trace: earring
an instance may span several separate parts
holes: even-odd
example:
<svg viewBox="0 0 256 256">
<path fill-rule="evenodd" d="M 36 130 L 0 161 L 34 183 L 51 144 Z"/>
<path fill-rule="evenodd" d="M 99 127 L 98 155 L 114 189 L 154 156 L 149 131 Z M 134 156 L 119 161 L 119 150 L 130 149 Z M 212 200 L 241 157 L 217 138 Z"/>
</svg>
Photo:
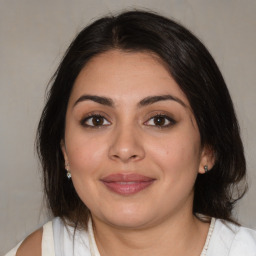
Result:
<svg viewBox="0 0 256 256">
<path fill-rule="evenodd" d="M 70 171 L 67 170 L 67 178 L 70 179 L 71 178 L 71 174 Z"/>
<path fill-rule="evenodd" d="M 72 178 L 71 177 L 71 172 L 68 170 L 69 164 L 67 164 L 66 163 L 65 168 L 67 172 L 67 174 L 66 174 L 68 179 Z"/>
<path fill-rule="evenodd" d="M 205 173 L 207 173 L 209 170 L 207 165 L 205 165 L 204 168 Z"/>
</svg>

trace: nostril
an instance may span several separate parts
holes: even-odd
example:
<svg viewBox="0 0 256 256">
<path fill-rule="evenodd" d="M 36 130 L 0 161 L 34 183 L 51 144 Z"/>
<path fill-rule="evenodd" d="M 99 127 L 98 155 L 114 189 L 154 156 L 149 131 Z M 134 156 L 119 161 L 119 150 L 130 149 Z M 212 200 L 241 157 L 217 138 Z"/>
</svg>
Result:
<svg viewBox="0 0 256 256">
<path fill-rule="evenodd" d="M 138 155 L 133 155 L 128 158 L 136 158 L 137 156 Z M 119 155 L 113 155 L 113 157 L 117 158 L 121 158 L 120 157 Z"/>
<path fill-rule="evenodd" d="M 133 141 L 125 139 L 125 141 L 123 137 L 113 141 L 113 143 L 109 146 L 108 153 L 108 157 L 111 158 L 116 161 L 121 161 L 125 162 L 130 161 L 136 161 L 144 158 L 144 149 L 142 145 L 138 142 L 136 140 L 136 143 Z"/>
<path fill-rule="evenodd" d="M 113 158 L 118 159 L 123 159 L 123 161 L 125 157 L 124 156 L 114 155 L 113 154 Z M 130 160 L 128 159 L 132 160 L 130 159 L 135 159 L 139 156 L 137 155 L 133 155 L 131 156 L 129 158 L 129 156 L 125 159 Z"/>
</svg>

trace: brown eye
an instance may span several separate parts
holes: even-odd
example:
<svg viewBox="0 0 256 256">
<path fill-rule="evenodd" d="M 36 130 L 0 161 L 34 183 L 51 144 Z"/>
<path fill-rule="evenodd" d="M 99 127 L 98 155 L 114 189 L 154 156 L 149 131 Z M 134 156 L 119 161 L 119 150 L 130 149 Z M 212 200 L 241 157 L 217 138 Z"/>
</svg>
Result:
<svg viewBox="0 0 256 256">
<path fill-rule="evenodd" d="M 100 115 L 93 115 L 89 117 L 88 117 L 83 120 L 82 120 L 81 124 L 84 126 L 89 127 L 98 127 L 110 125 L 110 123 L 107 119 Z"/>
<path fill-rule="evenodd" d="M 92 124 L 95 126 L 103 125 L 104 121 L 104 118 L 102 117 L 96 117 L 98 116 L 92 118 Z"/>
<path fill-rule="evenodd" d="M 161 128 L 165 128 L 170 126 L 176 123 L 177 122 L 168 116 L 164 115 L 157 115 L 155 116 L 154 116 L 148 120 L 145 124 L 149 126 L 153 126 Z"/>
<path fill-rule="evenodd" d="M 162 126 L 166 124 L 166 118 L 162 116 L 156 116 L 158 117 L 154 117 L 153 120 L 154 124 L 157 126 Z"/>
</svg>

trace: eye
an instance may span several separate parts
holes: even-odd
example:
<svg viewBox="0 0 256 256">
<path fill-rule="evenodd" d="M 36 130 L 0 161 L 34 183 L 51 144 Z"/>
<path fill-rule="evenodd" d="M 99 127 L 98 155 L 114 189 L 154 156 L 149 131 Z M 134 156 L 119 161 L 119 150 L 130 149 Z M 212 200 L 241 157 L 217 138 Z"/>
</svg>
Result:
<svg viewBox="0 0 256 256">
<path fill-rule="evenodd" d="M 103 126 L 107 126 L 111 124 L 104 116 L 96 114 L 92 115 L 91 115 L 85 118 L 81 121 L 81 124 L 86 127 L 97 128 L 99 128 Z"/>
<path fill-rule="evenodd" d="M 146 122 L 145 123 L 146 125 L 151 126 L 155 126 L 161 128 L 165 128 L 170 126 L 176 123 L 177 122 L 170 117 L 162 114 L 157 114 L 159 115 L 156 115 L 152 117 Z"/>
</svg>

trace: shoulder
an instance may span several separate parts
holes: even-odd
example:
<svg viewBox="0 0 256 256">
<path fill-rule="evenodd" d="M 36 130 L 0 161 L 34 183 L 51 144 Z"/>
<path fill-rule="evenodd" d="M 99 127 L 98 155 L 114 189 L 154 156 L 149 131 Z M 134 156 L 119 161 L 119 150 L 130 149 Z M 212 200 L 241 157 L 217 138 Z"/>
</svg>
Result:
<svg viewBox="0 0 256 256">
<path fill-rule="evenodd" d="M 241 255 L 246 256 L 256 256 L 256 231 L 251 229 L 236 225 L 227 221 L 217 219 L 215 223 L 215 227 L 212 236 L 209 246 L 208 251 L 209 249 L 209 255 L 241 256 Z"/>
<path fill-rule="evenodd" d="M 52 225 L 52 221 L 50 221 L 45 224 L 39 229 L 34 232 L 5 255 L 6 256 L 30 256 L 55 255 L 54 246 L 53 230 Z"/>
<path fill-rule="evenodd" d="M 43 228 L 40 228 L 27 237 L 21 244 L 17 251 L 16 256 L 37 256 L 41 256 L 41 248 L 43 232 Z"/>
</svg>

